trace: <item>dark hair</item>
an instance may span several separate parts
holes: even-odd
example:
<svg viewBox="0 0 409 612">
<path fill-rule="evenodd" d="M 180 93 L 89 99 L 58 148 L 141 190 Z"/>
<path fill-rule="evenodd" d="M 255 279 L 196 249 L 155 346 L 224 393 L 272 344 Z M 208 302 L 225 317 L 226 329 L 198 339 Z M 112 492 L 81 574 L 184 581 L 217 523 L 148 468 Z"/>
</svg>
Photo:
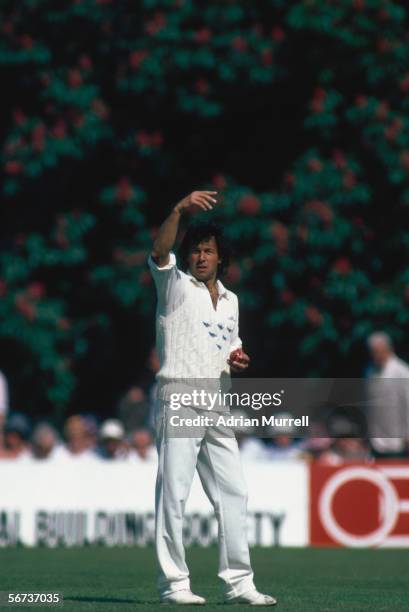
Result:
<svg viewBox="0 0 409 612">
<path fill-rule="evenodd" d="M 182 269 L 186 271 L 189 267 L 188 260 L 189 255 L 193 247 L 197 245 L 202 241 L 206 241 L 214 237 L 217 245 L 218 254 L 221 261 L 218 267 L 218 275 L 223 274 L 230 262 L 231 249 L 230 245 L 224 235 L 222 227 L 217 222 L 210 222 L 202 221 L 189 225 L 183 238 L 178 250 Z"/>
</svg>

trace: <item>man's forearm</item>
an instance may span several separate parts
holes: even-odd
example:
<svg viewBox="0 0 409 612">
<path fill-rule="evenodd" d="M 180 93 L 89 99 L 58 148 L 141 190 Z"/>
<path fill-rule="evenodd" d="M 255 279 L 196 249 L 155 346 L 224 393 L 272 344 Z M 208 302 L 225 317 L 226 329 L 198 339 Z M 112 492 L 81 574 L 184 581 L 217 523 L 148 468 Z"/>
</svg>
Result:
<svg viewBox="0 0 409 612">
<path fill-rule="evenodd" d="M 167 258 L 175 243 L 179 227 L 180 217 L 181 219 L 181 213 L 176 205 L 160 227 L 157 235 L 153 243 L 152 256 L 155 260 L 162 260 Z"/>
<path fill-rule="evenodd" d="M 169 258 L 169 254 L 175 243 L 179 226 L 180 219 L 183 212 L 194 206 L 198 207 L 205 211 L 213 209 L 213 203 L 216 203 L 216 199 L 212 196 L 218 192 L 212 191 L 195 191 L 188 195 L 175 205 L 172 211 L 160 227 L 153 245 L 152 253 L 152 257 L 159 266 L 167 265 Z"/>
</svg>

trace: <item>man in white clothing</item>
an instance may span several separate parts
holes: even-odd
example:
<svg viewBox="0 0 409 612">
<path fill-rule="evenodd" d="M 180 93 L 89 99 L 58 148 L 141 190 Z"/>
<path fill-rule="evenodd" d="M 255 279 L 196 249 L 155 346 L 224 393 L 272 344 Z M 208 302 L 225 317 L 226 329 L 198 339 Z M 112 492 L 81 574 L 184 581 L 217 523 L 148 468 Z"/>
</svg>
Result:
<svg viewBox="0 0 409 612">
<path fill-rule="evenodd" d="M 238 330 L 238 301 L 236 295 L 224 287 L 218 277 L 227 264 L 228 258 L 220 228 L 212 223 L 188 227 L 182 246 L 181 268 L 178 268 L 173 250 L 182 214 L 193 207 L 211 211 L 216 202 L 214 191 L 196 191 L 181 200 L 173 209 L 158 231 L 149 261 L 158 296 L 156 330 L 159 361 L 156 422 L 156 439 L 159 458 L 156 488 L 156 548 L 160 569 L 158 585 L 162 602 L 181 604 L 204 604 L 205 600 L 191 592 L 182 538 L 183 514 L 196 467 L 204 489 L 214 508 L 219 527 L 219 577 L 224 581 L 225 603 L 246 603 L 250 605 L 274 605 L 277 601 L 272 597 L 259 593 L 254 585 L 246 533 L 247 493 L 242 473 L 237 442 L 233 436 L 221 437 L 215 426 L 204 427 L 202 431 L 185 437 L 169 436 L 168 418 L 171 413 L 170 393 L 174 380 L 212 379 L 217 381 L 229 376 L 230 370 L 241 371 L 248 367 L 249 357 L 242 351 Z M 188 405 L 184 409 L 193 416 L 204 410 Z"/>
<path fill-rule="evenodd" d="M 6 378 L 0 370 L 0 454 L 4 446 L 4 424 L 7 416 L 8 410 L 8 387 Z"/>
<path fill-rule="evenodd" d="M 372 394 L 374 398 L 372 409 L 369 415 L 369 430 L 371 437 L 371 444 L 377 456 L 381 457 L 398 457 L 405 452 L 409 429 L 409 365 L 398 357 L 394 350 L 391 338 L 385 332 L 375 332 L 369 336 L 367 341 L 372 360 L 373 366 L 368 374 L 373 387 Z"/>
</svg>

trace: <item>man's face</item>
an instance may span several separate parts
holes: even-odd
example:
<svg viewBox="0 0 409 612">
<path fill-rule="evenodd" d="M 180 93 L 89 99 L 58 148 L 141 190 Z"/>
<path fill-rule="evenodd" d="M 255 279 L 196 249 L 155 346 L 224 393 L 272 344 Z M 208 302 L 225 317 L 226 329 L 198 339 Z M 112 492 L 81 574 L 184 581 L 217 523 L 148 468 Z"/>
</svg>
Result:
<svg viewBox="0 0 409 612">
<path fill-rule="evenodd" d="M 373 343 L 370 349 L 371 357 L 373 361 L 376 366 L 381 367 L 386 363 L 392 352 L 389 346 L 383 341 Z"/>
<path fill-rule="evenodd" d="M 222 263 L 218 253 L 217 244 L 215 238 L 211 237 L 210 239 L 204 240 L 192 247 L 188 258 L 189 268 L 192 275 L 198 280 L 204 282 L 216 277 L 218 264 Z"/>
</svg>

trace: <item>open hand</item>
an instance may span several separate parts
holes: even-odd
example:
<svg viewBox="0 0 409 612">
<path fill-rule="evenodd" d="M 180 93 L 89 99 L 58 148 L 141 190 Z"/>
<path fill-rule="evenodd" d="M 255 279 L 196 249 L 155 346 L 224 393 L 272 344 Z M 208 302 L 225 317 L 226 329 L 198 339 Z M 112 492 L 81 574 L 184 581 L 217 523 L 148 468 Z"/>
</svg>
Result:
<svg viewBox="0 0 409 612">
<path fill-rule="evenodd" d="M 200 208 L 204 210 L 212 210 L 213 206 L 217 201 L 214 196 L 218 193 L 215 191 L 195 191 L 190 194 L 184 198 L 175 206 L 175 210 L 181 213 L 195 206 Z"/>
</svg>

